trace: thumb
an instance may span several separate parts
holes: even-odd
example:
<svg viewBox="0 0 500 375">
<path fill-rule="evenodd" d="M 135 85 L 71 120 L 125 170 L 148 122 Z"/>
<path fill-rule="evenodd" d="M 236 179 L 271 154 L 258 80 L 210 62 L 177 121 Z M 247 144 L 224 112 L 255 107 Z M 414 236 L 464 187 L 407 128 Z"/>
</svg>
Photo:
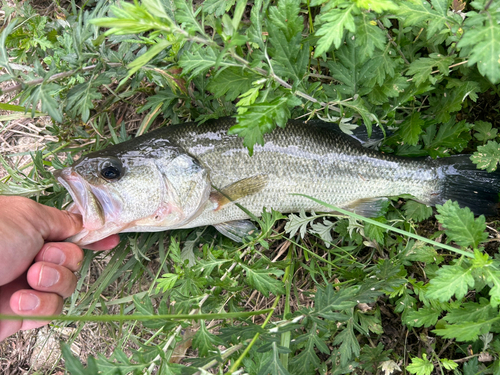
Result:
<svg viewBox="0 0 500 375">
<path fill-rule="evenodd" d="M 24 216 L 35 230 L 42 236 L 45 241 L 61 241 L 80 232 L 83 228 L 82 217 L 79 215 L 40 204 L 29 199 L 20 197 L 9 197 L 9 205 Z"/>
</svg>

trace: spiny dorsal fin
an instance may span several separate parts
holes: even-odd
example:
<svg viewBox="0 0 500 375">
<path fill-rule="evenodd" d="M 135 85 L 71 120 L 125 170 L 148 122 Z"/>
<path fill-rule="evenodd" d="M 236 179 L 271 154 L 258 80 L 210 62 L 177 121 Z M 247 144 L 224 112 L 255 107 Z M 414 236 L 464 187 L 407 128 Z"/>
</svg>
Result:
<svg viewBox="0 0 500 375">
<path fill-rule="evenodd" d="M 210 200 L 218 204 L 216 210 L 220 209 L 223 206 L 230 202 L 235 201 L 241 198 L 255 194 L 259 192 L 267 185 L 268 179 L 267 175 L 262 174 L 240 180 L 221 189 L 210 194 Z"/>
</svg>

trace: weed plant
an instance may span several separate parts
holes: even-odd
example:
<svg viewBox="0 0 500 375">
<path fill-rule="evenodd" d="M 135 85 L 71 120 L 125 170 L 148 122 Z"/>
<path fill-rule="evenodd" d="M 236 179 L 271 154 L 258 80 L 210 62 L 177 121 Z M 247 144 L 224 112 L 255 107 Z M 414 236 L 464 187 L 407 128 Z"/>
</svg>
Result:
<svg viewBox="0 0 500 375">
<path fill-rule="evenodd" d="M 42 149 L 30 153 L 33 162 L 21 169 L 9 153 L 0 160 L 8 174 L 0 183 L 0 193 L 30 196 L 45 204 L 62 208 L 70 198 L 49 172 L 71 164 L 78 155 L 132 138 L 160 125 L 235 116 L 238 122 L 229 132 L 240 135 L 250 154 L 276 126 L 285 128 L 288 118 L 322 118 L 348 133 L 358 126 L 381 129 L 386 136 L 377 146 L 384 152 L 405 156 L 443 157 L 467 151 L 478 168 L 495 171 L 500 160 L 498 129 L 500 66 L 500 1 L 396 0 L 219 0 L 195 1 L 173 0 L 54 2 L 46 12 L 34 11 L 35 1 L 1 5 L 3 21 L 0 38 L 3 127 L 18 119 L 49 115 L 53 121 L 42 132 L 51 138 Z M 70 374 L 183 374 L 208 373 L 291 374 L 398 374 L 500 374 L 500 296 L 499 221 L 478 216 L 450 201 L 434 209 L 395 197 L 384 216 L 369 220 L 353 214 L 294 213 L 286 217 L 276 212 L 264 212 L 258 222 L 262 232 L 241 245 L 221 236 L 211 227 L 158 233 L 124 235 L 121 244 L 108 255 L 87 252 L 76 293 L 66 302 L 65 317 L 52 325 L 74 324 L 78 330 L 68 341 L 78 341 L 87 323 L 99 328 L 101 344 L 88 358 L 77 359 L 63 344 L 65 367 Z"/>
</svg>

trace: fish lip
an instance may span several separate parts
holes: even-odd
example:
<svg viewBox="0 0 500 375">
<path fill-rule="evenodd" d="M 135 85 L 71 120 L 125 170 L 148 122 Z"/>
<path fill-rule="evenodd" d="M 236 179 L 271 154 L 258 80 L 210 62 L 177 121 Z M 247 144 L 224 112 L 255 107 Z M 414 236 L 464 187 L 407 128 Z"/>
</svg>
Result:
<svg viewBox="0 0 500 375">
<path fill-rule="evenodd" d="M 76 188 L 72 182 L 76 180 L 81 180 L 80 176 L 70 168 L 65 168 L 58 170 L 54 171 L 53 174 L 56 179 L 68 192 L 72 198 L 74 203 L 72 211 L 79 214 L 83 216 L 84 210 L 84 204 L 87 200 L 85 194 L 86 196 L 84 189 L 79 189 Z M 75 205 L 78 212 L 74 211 Z M 77 193 L 78 189 L 81 193 Z"/>
<path fill-rule="evenodd" d="M 83 177 L 70 167 L 54 172 L 54 175 L 59 183 L 66 189 L 73 199 L 74 204 L 69 207 L 68 211 L 82 215 L 84 227 L 85 228 L 94 230 L 105 225 L 105 217 L 101 203 Z M 94 202 L 93 206 L 98 212 L 99 219 L 97 221 L 94 215 L 89 216 L 89 209 L 92 201 Z"/>
</svg>

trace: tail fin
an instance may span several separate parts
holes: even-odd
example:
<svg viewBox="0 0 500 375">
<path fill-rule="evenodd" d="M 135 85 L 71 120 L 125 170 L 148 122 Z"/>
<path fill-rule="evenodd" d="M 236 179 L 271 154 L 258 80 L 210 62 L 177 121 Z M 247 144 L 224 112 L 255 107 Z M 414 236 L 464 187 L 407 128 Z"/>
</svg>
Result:
<svg viewBox="0 0 500 375">
<path fill-rule="evenodd" d="M 457 201 L 461 207 L 468 207 L 477 215 L 483 214 L 489 216 L 498 215 L 499 211 L 500 175 L 500 169 L 492 173 L 477 169 L 476 165 L 472 163 L 468 155 L 457 155 L 436 160 L 439 175 L 443 180 L 443 186 L 442 193 L 436 203 L 442 204 L 447 200 Z"/>
</svg>

